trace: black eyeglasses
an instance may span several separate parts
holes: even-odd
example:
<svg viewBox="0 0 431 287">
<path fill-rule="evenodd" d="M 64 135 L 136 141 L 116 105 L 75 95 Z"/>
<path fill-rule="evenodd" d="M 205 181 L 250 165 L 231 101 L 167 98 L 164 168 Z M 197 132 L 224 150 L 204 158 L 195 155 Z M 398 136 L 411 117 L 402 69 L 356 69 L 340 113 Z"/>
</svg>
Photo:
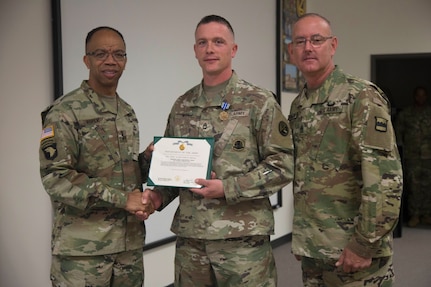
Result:
<svg viewBox="0 0 431 287">
<path fill-rule="evenodd" d="M 334 36 L 329 36 L 327 37 L 319 35 L 314 35 L 307 39 L 302 37 L 294 39 L 292 42 L 294 46 L 298 48 L 302 48 L 306 46 L 307 41 L 311 42 L 310 43 L 314 48 L 319 47 L 325 42 L 329 39 L 332 39 L 333 37 Z"/>
<path fill-rule="evenodd" d="M 120 50 L 111 52 L 104 50 L 94 50 L 96 51 L 86 53 L 86 55 L 92 56 L 99 60 L 103 61 L 107 59 L 110 54 L 114 59 L 115 60 L 121 62 L 121 61 L 125 61 L 125 59 L 127 55 L 125 52 Z"/>
</svg>

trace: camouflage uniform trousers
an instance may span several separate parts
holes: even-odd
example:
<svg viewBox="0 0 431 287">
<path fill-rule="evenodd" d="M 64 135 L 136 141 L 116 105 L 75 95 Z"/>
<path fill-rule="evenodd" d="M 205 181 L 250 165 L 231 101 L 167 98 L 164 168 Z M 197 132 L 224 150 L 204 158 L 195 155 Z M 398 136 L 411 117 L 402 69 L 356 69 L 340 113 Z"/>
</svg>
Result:
<svg viewBox="0 0 431 287">
<path fill-rule="evenodd" d="M 412 216 L 427 216 L 431 215 L 431 159 L 405 159 L 405 168 L 407 183 L 406 191 L 407 195 L 407 200 L 409 215 Z"/>
<path fill-rule="evenodd" d="M 114 287 L 142 287 L 144 279 L 143 258 L 143 251 L 141 249 L 112 254 L 95 256 L 53 256 L 51 267 L 51 279 L 53 287 L 105 287 L 109 286 Z"/>
<path fill-rule="evenodd" d="M 302 257 L 301 262 L 302 266 L 304 287 L 368 287 L 389 287 L 393 285 L 394 279 L 394 272 L 392 262 L 392 257 L 373 258 L 371 265 L 367 268 L 356 272 L 346 273 L 342 271 L 342 267 L 335 267 L 336 260 L 322 260 L 305 257 Z"/>
<path fill-rule="evenodd" d="M 245 287 L 272 287 L 277 286 L 277 274 L 269 236 L 249 236 L 229 239 L 215 240 L 206 240 L 178 237 L 176 244 L 175 267 L 175 286 L 178 287 L 215 287 L 236 287 L 240 286 Z"/>
</svg>

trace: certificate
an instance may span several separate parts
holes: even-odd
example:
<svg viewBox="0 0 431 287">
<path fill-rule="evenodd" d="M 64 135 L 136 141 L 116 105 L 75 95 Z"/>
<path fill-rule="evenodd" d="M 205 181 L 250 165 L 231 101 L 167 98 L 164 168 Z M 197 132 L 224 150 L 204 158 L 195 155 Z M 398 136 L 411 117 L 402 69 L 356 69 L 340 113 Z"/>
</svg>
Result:
<svg viewBox="0 0 431 287">
<path fill-rule="evenodd" d="M 214 143 L 214 138 L 190 138 L 168 137 L 154 137 L 154 145 L 147 184 L 149 186 L 164 186 L 194 188 L 200 188 L 201 186 L 195 183 L 195 179 L 200 178 L 204 178 L 209 179 L 211 175 L 211 166 Z"/>
</svg>

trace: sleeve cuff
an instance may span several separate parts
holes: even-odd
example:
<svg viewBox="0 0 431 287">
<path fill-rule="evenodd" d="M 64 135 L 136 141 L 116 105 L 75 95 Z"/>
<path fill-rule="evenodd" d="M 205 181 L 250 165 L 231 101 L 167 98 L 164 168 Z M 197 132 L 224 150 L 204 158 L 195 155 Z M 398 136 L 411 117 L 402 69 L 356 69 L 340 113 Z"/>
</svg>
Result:
<svg viewBox="0 0 431 287">
<path fill-rule="evenodd" d="M 227 204 L 232 205 L 230 204 L 235 204 L 239 202 L 239 195 L 237 191 L 241 190 L 239 188 L 239 187 L 236 182 L 235 178 L 228 178 L 230 179 L 226 179 L 222 180 L 223 187 L 224 189 L 224 193 Z"/>
<path fill-rule="evenodd" d="M 372 244 L 369 243 L 359 239 L 357 236 L 353 235 L 346 247 L 347 248 L 356 254 L 364 258 L 372 258 L 376 256 L 378 248 L 378 240 L 376 243 Z"/>
</svg>

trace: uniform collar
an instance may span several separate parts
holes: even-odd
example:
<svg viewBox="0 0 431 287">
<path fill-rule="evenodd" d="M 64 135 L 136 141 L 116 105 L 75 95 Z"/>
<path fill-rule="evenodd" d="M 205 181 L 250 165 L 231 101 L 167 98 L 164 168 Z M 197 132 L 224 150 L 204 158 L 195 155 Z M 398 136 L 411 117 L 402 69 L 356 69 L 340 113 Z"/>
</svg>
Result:
<svg viewBox="0 0 431 287">
<path fill-rule="evenodd" d="M 301 93 L 300 97 L 302 102 L 301 106 L 305 107 L 309 107 L 313 104 L 321 104 L 327 101 L 329 97 L 333 91 L 336 85 L 340 83 L 340 80 L 343 82 L 345 81 L 340 78 L 344 78 L 344 75 L 341 69 L 336 65 L 335 68 L 329 76 L 325 80 L 319 88 L 311 90 L 308 90 L 306 83 Z"/>
<path fill-rule="evenodd" d="M 220 106 L 222 102 L 232 103 L 232 96 L 235 95 L 238 89 L 237 82 L 238 84 L 238 77 L 234 69 L 230 78 L 226 86 L 219 94 L 219 96 L 208 99 L 204 96 L 203 83 L 203 79 L 201 82 L 198 89 L 198 97 L 195 98 L 193 102 L 194 105 L 202 107 L 211 106 Z"/>
<path fill-rule="evenodd" d="M 117 114 L 116 112 L 111 109 L 108 109 L 100 98 L 98 94 L 89 86 L 87 81 L 85 79 L 81 84 L 81 88 L 85 93 L 89 99 L 92 103 L 96 111 L 100 113 L 108 113 Z M 125 109 L 121 108 L 122 103 L 121 99 L 120 99 L 117 94 L 118 115 L 119 114 Z"/>
</svg>

